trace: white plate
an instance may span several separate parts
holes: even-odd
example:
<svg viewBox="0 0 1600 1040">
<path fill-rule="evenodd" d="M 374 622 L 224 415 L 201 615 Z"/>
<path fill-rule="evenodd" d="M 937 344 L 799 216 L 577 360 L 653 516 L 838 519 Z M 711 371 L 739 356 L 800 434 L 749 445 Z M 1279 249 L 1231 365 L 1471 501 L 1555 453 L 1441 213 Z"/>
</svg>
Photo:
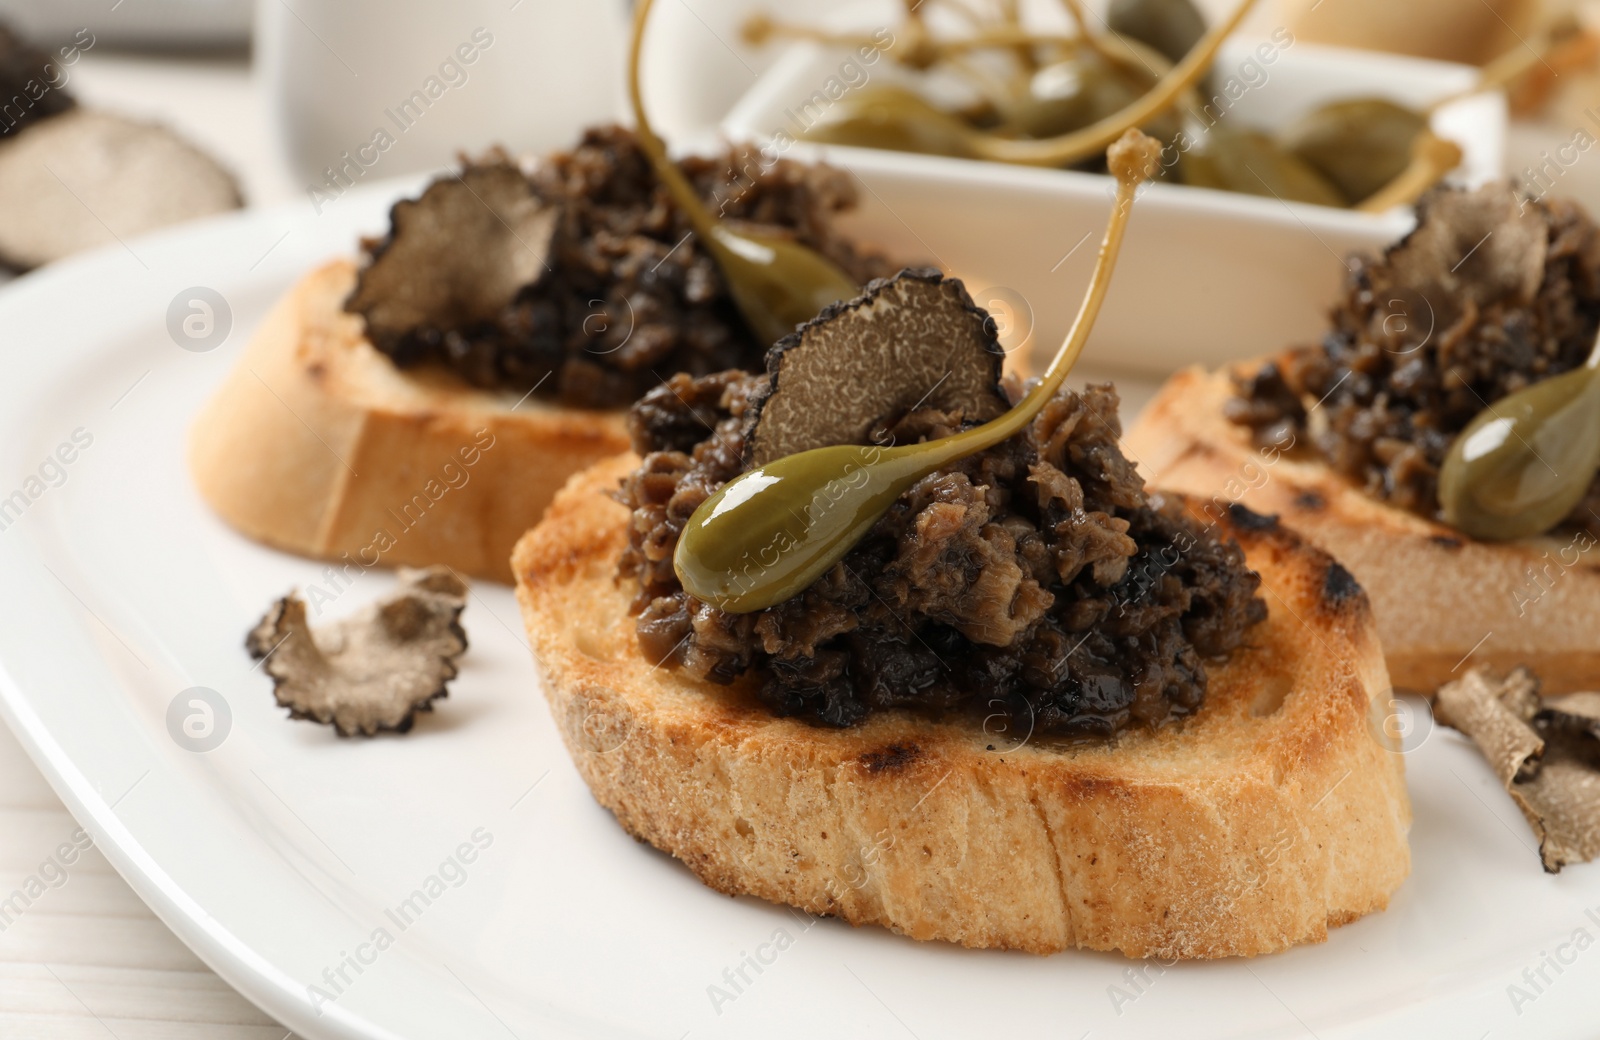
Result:
<svg viewBox="0 0 1600 1040">
<path fill-rule="evenodd" d="M 1076 290 L 1090 274 L 1111 191 L 1110 178 L 1079 172 L 794 141 L 804 101 L 825 89 L 848 101 L 848 90 L 908 76 L 886 58 L 841 74 L 848 54 L 807 43 L 793 46 L 757 79 L 721 125 L 728 138 L 759 143 L 770 153 L 808 160 L 822 159 L 850 170 L 863 184 L 863 212 L 886 231 L 879 241 L 904 257 L 930 257 L 968 278 L 978 293 L 1031 314 L 1038 347 L 1047 351 L 1063 337 L 1078 306 Z M 1145 191 L 1130 224 L 1119 275 L 1085 355 L 1154 373 L 1199 360 L 1211 364 L 1319 339 L 1326 309 L 1345 276 L 1344 258 L 1352 252 L 1377 250 L 1410 229 L 1409 209 L 1377 215 L 1158 182 Z M 1330 100 L 1379 95 L 1417 108 L 1472 86 L 1478 73 L 1466 66 L 1293 42 L 1285 45 L 1230 38 L 1216 62 L 1218 82 L 1249 86 L 1227 111 L 1240 125 L 1276 128 Z M 1502 175 L 1506 114 L 1504 98 L 1497 93 L 1476 95 L 1444 106 L 1433 116 L 1433 128 L 1463 146 L 1463 163 L 1453 177 L 1472 184 Z M 1265 65 L 1256 49 L 1264 45 L 1273 58 Z"/>
<path fill-rule="evenodd" d="M 10 495 L 79 427 L 93 442 L 37 498 L 0 536 L 0 688 L 6 717 L 61 796 L 143 898 L 218 973 L 304 1038 L 725 1037 L 909 1036 L 926 1040 L 982 1035 L 1250 1037 L 1590 1036 L 1600 950 L 1584 950 L 1533 1000 L 1514 1009 L 1506 988 L 1580 929 L 1599 937 L 1600 869 L 1578 866 L 1555 878 L 1541 874 L 1527 829 L 1477 756 L 1454 734 L 1435 732 L 1409 758 L 1415 868 L 1388 911 L 1337 930 L 1328 943 L 1258 960 L 1155 967 L 1088 952 L 1042 958 L 927 944 L 711 892 L 678 863 L 630 839 L 590 797 L 563 752 L 538 690 L 508 589 L 478 584 L 464 618 L 473 645 L 449 697 L 407 737 L 340 741 L 323 728 L 283 718 L 240 641 L 273 596 L 321 579 L 322 566 L 263 549 L 238 537 L 205 512 L 182 466 L 184 428 L 272 300 L 306 269 L 381 226 L 387 193 L 348 195 L 319 218 L 303 209 L 237 215 L 97 253 L 22 279 L 0 293 L 0 495 Z M 232 335 L 206 354 L 181 350 L 167 330 L 168 304 L 196 284 L 217 290 L 232 309 Z M 205 754 L 180 746 L 165 721 L 175 696 L 196 685 L 220 691 L 232 715 L 227 740 Z M 387 915 L 476 834 L 487 846 L 404 931 Z M 780 931 L 784 949 L 729 1002 L 713 991 Z M 369 958 L 336 1000 L 314 1009 L 310 990 L 351 955 Z M 388 586 L 387 575 L 364 575 L 328 612 L 346 610 Z M 381 952 L 360 945 L 381 927 L 395 940 Z"/>
</svg>

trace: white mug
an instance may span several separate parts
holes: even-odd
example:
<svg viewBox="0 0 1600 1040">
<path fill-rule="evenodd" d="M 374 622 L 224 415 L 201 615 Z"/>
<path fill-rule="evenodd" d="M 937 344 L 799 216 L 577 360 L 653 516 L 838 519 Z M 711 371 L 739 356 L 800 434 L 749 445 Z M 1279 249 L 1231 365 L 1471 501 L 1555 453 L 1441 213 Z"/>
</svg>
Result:
<svg viewBox="0 0 1600 1040">
<path fill-rule="evenodd" d="M 571 146 L 584 126 L 616 119 L 620 110 L 621 62 L 627 39 L 626 15 L 620 0 L 258 0 L 255 60 L 277 133 L 294 173 L 319 212 L 353 186 L 385 177 L 446 167 L 463 151 L 472 155 L 499 143 L 517 155 Z"/>
</svg>

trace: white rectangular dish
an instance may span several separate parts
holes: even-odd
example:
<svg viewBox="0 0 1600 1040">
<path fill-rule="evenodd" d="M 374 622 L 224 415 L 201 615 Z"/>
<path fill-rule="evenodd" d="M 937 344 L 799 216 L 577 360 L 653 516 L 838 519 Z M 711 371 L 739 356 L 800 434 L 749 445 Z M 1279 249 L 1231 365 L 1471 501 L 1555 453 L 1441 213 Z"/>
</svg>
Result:
<svg viewBox="0 0 1600 1040">
<path fill-rule="evenodd" d="M 1062 339 L 1089 274 L 1110 198 L 1110 178 L 1079 172 L 802 142 L 781 146 L 802 125 L 793 114 L 838 72 L 846 54 L 807 42 L 793 46 L 759 78 L 721 124 L 732 140 L 757 143 L 797 159 L 826 161 L 852 171 L 863 186 L 859 220 L 881 233 L 875 241 L 898 256 L 923 258 L 964 277 L 978 302 L 1010 316 L 1014 328 L 1033 332 L 1030 347 L 1047 353 Z M 1409 210 L 1377 215 L 1159 182 L 1146 189 L 1132 219 L 1117 280 L 1085 357 L 1154 373 L 1194 361 L 1210 364 L 1318 340 L 1351 252 L 1379 250 L 1411 227 Z M 1379 95 L 1417 108 L 1473 86 L 1477 70 L 1457 65 L 1293 42 L 1272 48 L 1272 64 L 1262 64 L 1257 41 L 1233 39 L 1224 46 L 1216 66 L 1218 79 L 1249 85 L 1229 109 L 1228 119 L 1271 129 L 1329 100 Z M 1470 184 L 1501 176 L 1507 111 L 1502 94 L 1474 95 L 1439 108 L 1433 129 L 1463 146 L 1464 159 L 1455 176 Z M 848 89 L 907 76 L 882 56 Z"/>
</svg>

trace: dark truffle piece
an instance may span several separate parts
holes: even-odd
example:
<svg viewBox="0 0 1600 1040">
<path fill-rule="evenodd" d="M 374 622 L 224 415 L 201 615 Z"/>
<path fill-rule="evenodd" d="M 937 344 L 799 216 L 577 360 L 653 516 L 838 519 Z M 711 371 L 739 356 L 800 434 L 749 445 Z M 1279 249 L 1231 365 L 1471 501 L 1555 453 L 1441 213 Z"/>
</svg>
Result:
<svg viewBox="0 0 1600 1040">
<path fill-rule="evenodd" d="M 505 158 L 496 158 L 434 181 L 419 198 L 402 200 L 391 208 L 391 232 L 372 252 L 346 307 L 365 318 L 367 336 L 382 350 L 393 353 L 402 338 L 419 330 L 441 336 L 446 330 L 489 323 L 524 289 L 544 274 L 559 213 L 540 198 L 523 170 Z"/>
<path fill-rule="evenodd" d="M 34 124 L 0 141 L 0 260 L 15 268 L 30 269 L 89 248 L 121 243 L 150 230 L 238 208 L 243 201 L 236 181 L 220 164 L 167 128 L 81 107 Z"/>
<path fill-rule="evenodd" d="M 871 443 L 874 429 L 889 428 L 915 409 L 929 409 L 970 422 L 982 422 L 1002 414 L 1011 405 L 999 385 L 1004 356 L 993 319 L 977 307 L 960 282 L 931 269 L 905 269 L 891 279 L 873 281 L 859 298 L 834 305 L 773 347 L 768 355 L 769 389 L 754 401 L 756 418 L 747 443 L 747 464 L 757 467 L 784 456 L 824 446 Z"/>
<path fill-rule="evenodd" d="M 277 602 L 247 636 L 246 648 L 273 680 L 275 699 L 295 717 L 333 725 L 341 736 L 372 735 L 380 731 L 410 731 L 418 711 L 431 709 L 431 701 L 447 695 L 447 683 L 458 674 L 455 661 L 467 649 L 467 639 L 459 623 L 468 587 L 446 567 L 434 567 L 423 570 L 402 569 L 400 590 L 344 620 L 313 630 L 307 620 L 304 600 L 292 593 Z"/>
<path fill-rule="evenodd" d="M 1474 742 L 1538 838 L 1541 862 L 1547 873 L 1558 873 L 1566 864 L 1591 861 L 1600 856 L 1600 744 L 1600 694 L 1584 692 L 1546 700 L 1540 695 L 1538 678 L 1522 667 L 1501 679 L 1480 667 L 1438 689 L 1434 712 L 1439 721 L 1468 735 Z"/>
<path fill-rule="evenodd" d="M 42 119 L 69 111 L 77 102 L 65 88 L 66 71 L 45 52 L 33 46 L 5 25 L 0 25 L 0 139 L 15 134 Z"/>
<path fill-rule="evenodd" d="M 1371 289 L 1384 300 L 1412 295 L 1427 301 L 1439 330 L 1455 324 L 1467 307 L 1476 309 L 1501 300 L 1526 307 L 1541 286 L 1550 231 L 1539 213 L 1526 206 L 1508 184 L 1497 181 L 1470 191 L 1444 191 L 1428 194 L 1418 208 L 1418 225 L 1408 236 L 1387 250 L 1382 263 L 1371 270 Z"/>
</svg>

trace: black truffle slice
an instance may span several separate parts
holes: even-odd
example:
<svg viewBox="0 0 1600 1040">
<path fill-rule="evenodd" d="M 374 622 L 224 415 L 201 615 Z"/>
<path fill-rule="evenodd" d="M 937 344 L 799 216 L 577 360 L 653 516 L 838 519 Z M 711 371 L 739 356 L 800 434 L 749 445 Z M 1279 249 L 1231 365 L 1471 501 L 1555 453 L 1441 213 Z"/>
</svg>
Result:
<svg viewBox="0 0 1600 1040">
<path fill-rule="evenodd" d="M 374 247 L 345 308 L 364 317 L 370 340 L 390 352 L 405 334 L 421 329 L 458 329 L 493 321 L 521 290 L 543 276 L 559 210 L 544 203 L 520 168 L 504 159 L 467 166 L 462 172 L 437 179 L 416 200 L 403 200 L 391 208 L 391 232 Z"/>
<path fill-rule="evenodd" d="M 777 343 L 767 355 L 770 386 L 754 403 L 755 420 L 747 442 L 746 465 L 758 467 L 783 456 L 824 446 L 869 442 L 869 431 L 881 423 L 890 424 L 919 406 L 959 414 L 965 421 L 987 421 L 1011 406 L 1000 385 L 1004 355 L 993 319 L 974 303 L 959 280 L 946 278 L 934 269 L 905 269 L 892 278 L 872 281 L 858 298 L 829 306 L 817 317 Z"/>
<path fill-rule="evenodd" d="M 1418 227 L 1384 254 L 1384 262 L 1371 270 L 1369 275 L 1374 293 L 1420 294 L 1434 314 L 1434 327 L 1442 330 L 1456 322 L 1468 300 L 1479 308 L 1504 299 L 1524 306 L 1533 300 L 1542 282 L 1549 235 L 1548 225 L 1532 207 L 1526 207 L 1507 183 L 1494 182 L 1471 191 L 1445 188 L 1431 191 L 1418 206 Z"/>
<path fill-rule="evenodd" d="M 313 630 L 308 622 L 304 600 L 293 593 L 276 602 L 246 638 L 246 648 L 273 680 L 275 699 L 295 717 L 333 725 L 341 736 L 372 735 L 380 731 L 410 731 L 418 710 L 431 710 L 431 701 L 447 695 L 447 682 L 458 674 L 455 661 L 467 648 L 467 638 L 459 623 L 468 587 L 446 567 L 434 567 L 423 570 L 400 570 L 401 590 L 348 618 Z"/>
<path fill-rule="evenodd" d="M 77 103 L 65 88 L 65 70 L 45 52 L 31 45 L 7 26 L 0 25 L 0 139 L 17 133 L 39 120 L 68 111 Z"/>
<path fill-rule="evenodd" d="M 1536 676 L 1521 667 L 1502 679 L 1479 667 L 1436 691 L 1435 716 L 1441 722 L 1465 733 L 1474 741 L 1537 836 L 1542 864 L 1547 873 L 1557 873 L 1567 864 L 1591 861 L 1600 856 L 1600 742 L 1595 738 L 1600 722 L 1600 693 L 1576 693 L 1546 700 L 1540 695 Z"/>
<path fill-rule="evenodd" d="M 234 178 L 213 159 L 164 127 L 79 107 L 64 114 L 35 122 L 24 131 L 0 138 L 0 259 L 10 266 L 27 270 L 85 249 L 122 242 L 146 231 L 240 207 L 243 201 Z"/>
</svg>

